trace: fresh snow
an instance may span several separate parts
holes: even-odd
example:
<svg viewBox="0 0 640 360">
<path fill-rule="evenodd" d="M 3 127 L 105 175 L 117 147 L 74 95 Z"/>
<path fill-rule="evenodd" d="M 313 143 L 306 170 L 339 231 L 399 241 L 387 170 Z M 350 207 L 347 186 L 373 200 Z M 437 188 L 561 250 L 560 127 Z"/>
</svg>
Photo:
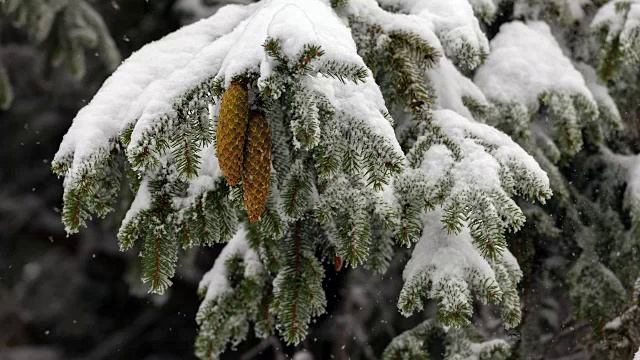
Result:
<svg viewBox="0 0 640 360">
<path fill-rule="evenodd" d="M 399 156 L 403 158 L 403 152 L 398 142 L 392 125 L 387 118 L 383 116 L 382 111 L 387 112 L 383 96 L 371 73 L 369 72 L 363 83 L 344 82 L 318 74 L 317 76 L 307 78 L 309 86 L 325 96 L 333 107 L 339 112 L 348 117 L 364 120 L 369 130 L 378 135 L 384 137 L 388 144 L 390 144 Z M 351 128 L 352 131 L 357 131 L 357 128 Z"/>
<path fill-rule="evenodd" d="M 430 19 L 413 13 L 401 14 L 384 11 L 376 0 L 350 0 L 346 6 L 345 12 L 351 17 L 358 19 L 365 19 L 370 23 L 381 27 L 385 33 L 390 33 L 396 31 L 402 31 L 415 34 L 419 36 L 430 44 L 435 50 L 442 50 L 441 44 L 435 32 L 435 26 Z"/>
<path fill-rule="evenodd" d="M 210 190 L 214 190 L 217 183 L 216 182 L 222 175 L 216 155 L 216 151 L 215 147 L 212 143 L 201 151 L 202 161 L 200 168 L 196 177 L 189 180 L 186 197 L 182 198 L 174 198 L 173 200 L 175 208 L 186 208 L 192 205 L 194 200 L 200 195 Z"/>
<path fill-rule="evenodd" d="M 542 22 L 532 22 L 526 23 L 515 21 L 501 26 L 498 34 L 491 42 L 491 52 L 484 65 L 479 68 L 475 76 L 474 81 L 490 100 L 503 104 L 514 103 L 521 103 L 534 110 L 538 108 L 540 94 L 549 91 L 555 91 L 561 93 L 580 94 L 593 102 L 593 97 L 580 73 L 573 65 L 570 59 L 564 55 L 558 43 L 551 33 L 549 26 Z"/>
<path fill-rule="evenodd" d="M 426 176 L 426 182 L 425 186 L 428 188 L 433 188 L 435 187 L 447 178 L 452 167 L 454 166 L 455 162 L 454 154 L 444 144 L 437 144 L 432 146 L 425 152 L 423 160 L 420 166 L 420 168 Z"/>
<path fill-rule="evenodd" d="M 473 156 L 475 161 L 470 161 L 467 168 L 461 166 L 459 170 L 461 179 L 468 179 L 468 185 L 478 189 L 488 189 L 496 186 L 500 189 L 496 161 L 507 166 L 513 159 L 528 172 L 541 182 L 544 189 L 549 189 L 549 181 L 547 175 L 540 167 L 533 157 L 525 151 L 507 135 L 490 126 L 472 121 L 450 110 L 439 110 L 434 112 L 433 123 L 441 128 L 443 132 L 456 142 L 465 144 L 461 151 L 463 156 Z M 495 147 L 490 157 L 481 154 L 471 155 L 475 153 L 484 153 L 484 149 L 468 142 L 469 137 L 480 139 Z M 474 172 L 473 168 L 478 169 L 474 177 L 470 174 Z"/>
<path fill-rule="evenodd" d="M 436 93 L 436 107 L 443 109 L 449 109 L 469 119 L 474 119 L 468 108 L 463 104 L 463 97 L 469 97 L 480 103 L 488 105 L 487 99 L 480 89 L 468 78 L 461 74 L 451 61 L 445 57 L 440 57 L 438 63 L 434 66 L 426 70 L 426 77 L 430 82 Z"/>
<path fill-rule="evenodd" d="M 440 220 L 444 214 L 443 210 L 439 207 L 434 210 L 422 214 L 423 231 L 419 241 L 415 245 L 410 259 L 407 263 L 403 272 L 403 279 L 406 285 L 416 281 L 426 274 L 432 286 L 430 291 L 435 292 L 438 283 L 453 281 L 467 283 L 471 283 L 473 271 L 485 279 L 491 279 L 496 283 L 494 271 L 488 261 L 481 256 L 475 245 L 467 227 L 464 227 L 460 233 L 450 234 L 444 228 Z M 507 249 L 502 253 L 508 253 Z M 428 297 L 434 297 L 433 293 Z M 467 284 L 462 286 L 466 288 Z"/>
<path fill-rule="evenodd" d="M 618 121 L 620 121 L 621 117 L 618 109 L 606 86 L 600 80 L 595 70 L 590 66 L 584 63 L 577 63 L 576 67 L 581 73 L 589 90 L 600 108 L 604 108 L 610 114 Z"/>
<path fill-rule="evenodd" d="M 202 49 L 219 37 L 233 29 L 243 17 L 249 13 L 252 7 L 234 6 L 227 6 L 214 16 L 185 27 L 159 40 L 144 46 L 125 61 L 104 84 L 88 105 L 81 109 L 75 118 L 71 127 L 65 136 L 55 157 L 56 161 L 72 155 L 74 160 L 69 174 L 72 178 L 75 170 L 93 154 L 101 150 L 109 149 L 111 140 L 117 137 L 122 129 L 130 122 L 136 120 L 134 115 L 140 115 L 132 107 L 147 88 L 156 81 L 161 81 L 175 71 L 185 68 Z M 168 89 L 158 89 L 159 93 Z"/>
<path fill-rule="evenodd" d="M 202 302 L 201 307 L 211 301 L 213 301 L 226 292 L 231 290 L 228 281 L 228 277 L 226 271 L 226 261 L 234 257 L 239 257 L 243 259 L 245 268 L 244 272 L 244 276 L 248 278 L 254 278 L 261 275 L 264 270 L 262 264 L 256 251 L 250 248 L 247 241 L 247 230 L 241 226 L 236 234 L 225 246 L 216 259 L 212 268 L 203 277 L 199 284 L 199 293 L 206 291 L 206 295 Z"/>
<path fill-rule="evenodd" d="M 364 65 L 363 60 L 358 56 L 356 46 L 351 36 L 350 29 L 337 17 L 328 4 L 323 1 L 265 0 L 257 4 L 261 6 L 244 22 L 233 31 L 234 44 L 225 58 L 217 76 L 224 78 L 226 86 L 230 83 L 232 77 L 248 70 L 256 69 L 261 63 L 270 61 L 262 47 L 267 38 L 282 39 L 282 52 L 287 58 L 295 59 L 303 49 L 304 45 L 313 44 L 321 46 L 324 53 L 323 58 L 351 64 Z"/>
<path fill-rule="evenodd" d="M 427 24 L 433 24 L 433 30 L 439 38 L 448 55 L 457 60 L 462 57 L 469 47 L 478 53 L 489 53 L 489 43 L 474 13 L 472 6 L 467 0 L 429 1 L 401 0 L 378 0 L 383 6 L 400 10 L 406 13 L 415 15 L 427 21 Z M 472 68 L 478 65 L 478 59 L 469 64 Z"/>
<path fill-rule="evenodd" d="M 125 224 L 132 220 L 139 212 L 150 208 L 152 199 L 150 191 L 148 185 L 148 180 L 144 178 L 141 182 L 135 197 L 133 201 L 122 222 L 124 224 Z"/>
</svg>

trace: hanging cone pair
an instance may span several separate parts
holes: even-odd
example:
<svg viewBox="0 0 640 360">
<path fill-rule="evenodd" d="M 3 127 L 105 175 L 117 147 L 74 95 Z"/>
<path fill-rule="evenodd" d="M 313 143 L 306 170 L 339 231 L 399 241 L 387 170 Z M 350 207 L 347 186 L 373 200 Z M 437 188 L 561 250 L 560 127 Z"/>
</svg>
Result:
<svg viewBox="0 0 640 360">
<path fill-rule="evenodd" d="M 223 95 L 217 133 L 217 155 L 220 167 L 225 178 L 230 185 L 235 186 L 242 177 L 245 206 L 251 222 L 256 222 L 265 210 L 270 182 L 271 138 L 269 127 L 265 117 L 261 112 L 249 112 L 248 90 L 244 84 L 234 80 Z"/>
</svg>

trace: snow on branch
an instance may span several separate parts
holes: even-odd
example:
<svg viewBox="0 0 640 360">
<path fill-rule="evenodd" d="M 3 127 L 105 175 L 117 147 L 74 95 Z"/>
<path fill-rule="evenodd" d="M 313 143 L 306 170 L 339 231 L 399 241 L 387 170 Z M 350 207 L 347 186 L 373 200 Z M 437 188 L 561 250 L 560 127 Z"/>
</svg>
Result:
<svg viewBox="0 0 640 360">
<path fill-rule="evenodd" d="M 640 1 L 636 0 L 615 0 L 607 3 L 600 8 L 594 17 L 591 23 L 591 27 L 600 37 L 605 44 L 602 50 L 604 57 L 601 63 L 601 71 L 604 75 L 608 75 L 611 69 L 607 69 L 620 60 L 615 58 L 617 54 L 621 53 L 623 61 L 638 65 L 640 61 Z"/>
<path fill-rule="evenodd" d="M 535 160 L 508 136 L 493 127 L 473 121 L 450 110 L 435 110 L 432 115 L 429 126 L 425 126 L 422 133 L 416 140 L 407 156 L 410 167 L 397 177 L 393 183 L 401 215 L 400 224 L 396 229 L 397 239 L 407 246 L 414 236 L 420 239 L 404 272 L 405 285 L 398 304 L 405 316 L 422 308 L 421 296 L 438 299 L 439 319 L 445 326 L 458 326 L 469 321 L 471 314 L 471 290 L 475 291 L 485 302 L 499 302 L 505 324 L 515 326 L 520 320 L 519 301 L 515 287 L 521 276 L 517 263 L 506 247 L 505 231 L 518 231 L 526 218 L 511 197 L 517 195 L 542 202 L 551 196 L 548 177 Z"/>
<path fill-rule="evenodd" d="M 458 232 L 463 226 L 463 221 L 469 221 L 475 241 L 479 242 L 483 254 L 494 258 L 505 246 L 503 231 L 507 229 L 514 231 L 520 228 L 525 218 L 510 196 L 517 195 L 542 201 L 550 197 L 549 180 L 534 159 L 505 134 L 487 125 L 474 122 L 448 110 L 438 110 L 433 112 L 432 127 L 418 137 L 407 157 L 411 168 L 399 176 L 394 184 L 400 204 L 429 208 L 440 204 L 445 210 L 443 221 L 450 232 Z M 417 220 L 415 216 L 408 213 L 405 220 L 411 223 Z"/>
<path fill-rule="evenodd" d="M 581 129 L 587 126 L 598 117 L 598 106 L 583 77 L 562 51 L 547 25 L 541 22 L 524 23 L 515 21 L 501 26 L 500 31 L 491 43 L 492 50 L 485 64 L 478 69 L 474 81 L 491 101 L 497 105 L 498 109 L 496 123 L 518 139 L 526 139 L 529 135 L 530 119 L 542 109 L 546 109 L 558 147 L 564 156 L 574 155 L 582 146 L 582 138 Z"/>
<path fill-rule="evenodd" d="M 426 70 L 426 77 L 435 91 L 436 98 L 435 103 L 436 108 L 451 110 L 469 119 L 475 119 L 481 122 L 488 117 L 493 109 L 483 93 L 470 79 L 461 74 L 451 61 L 445 57 L 441 57 L 436 65 Z"/>
<path fill-rule="evenodd" d="M 247 231 L 241 227 L 236 234 L 223 249 L 217 258 L 212 269 L 205 274 L 199 285 L 198 292 L 203 299 L 195 319 L 200 327 L 195 347 L 197 356 L 206 359 L 217 358 L 225 349 L 228 344 L 235 345 L 246 338 L 249 328 L 249 319 L 257 319 L 260 315 L 260 305 L 262 294 L 262 289 L 265 284 L 265 271 L 257 253 L 249 247 L 247 239 Z"/>
<path fill-rule="evenodd" d="M 543 201 L 552 196 L 547 175 L 531 157 L 507 135 L 486 124 L 497 117 L 493 104 L 519 107 L 528 119 L 543 103 L 553 113 L 567 108 L 574 113 L 555 116 L 572 124 L 581 110 L 593 116 L 599 110 L 589 88 L 598 93 L 597 101 L 606 109 L 611 101 L 595 82 L 588 86 L 542 24 L 506 24 L 492 44 L 500 55 L 478 71 L 477 87 L 453 64 L 474 68 L 484 60 L 489 45 L 473 12 L 492 11 L 485 1 L 415 2 L 405 0 L 383 1 L 384 9 L 374 0 L 329 1 L 323 0 L 264 0 L 254 4 L 226 6 L 209 19 L 201 20 L 141 49 L 124 62 L 75 119 L 52 165 L 65 180 L 63 219 L 68 232 L 75 232 L 94 214 L 104 216 L 119 193 L 122 174 L 126 174 L 136 195 L 118 235 L 122 250 L 141 243 L 142 277 L 153 293 L 161 293 L 171 285 L 180 248 L 229 242 L 201 283 L 200 292 L 204 299 L 197 317 L 200 331 L 195 350 L 201 358 L 216 358 L 228 344 L 234 345 L 245 337 L 252 321 L 259 337 L 277 330 L 287 343 L 296 344 L 303 340 L 313 319 L 325 311 L 327 301 L 322 285 L 325 271 L 317 253 L 346 266 L 369 265 L 380 272 L 388 266 L 393 253 L 392 240 L 407 246 L 419 240 L 406 268 L 399 306 L 405 315 L 422 308 L 423 296 L 438 299 L 440 320 L 445 326 L 461 326 L 471 317 L 471 292 L 486 302 L 499 303 L 505 323 L 513 327 L 521 318 L 516 286 L 522 274 L 506 246 L 505 232 L 519 230 L 525 218 L 512 196 Z M 526 46 L 543 47 L 541 63 L 521 59 L 515 52 L 532 53 Z M 516 77 L 501 77 L 515 66 L 536 80 L 521 84 Z M 259 197 L 261 210 L 253 217 L 243 210 Z M 530 44 L 519 44 L 518 35 L 532 36 Z M 259 161 L 260 169 L 248 174 L 248 164 Z M 391 111 L 404 122 L 395 129 Z"/>
<path fill-rule="evenodd" d="M 64 175 L 69 179 L 75 179 L 83 167 L 89 166 L 88 160 L 93 154 L 110 151 L 121 132 L 128 125 L 142 115 L 140 105 L 139 99 L 148 87 L 158 81 L 162 81 L 176 71 L 186 67 L 205 46 L 235 27 L 242 18 L 248 14 L 250 8 L 237 6 L 238 7 L 227 7 L 213 17 L 183 28 L 157 41 L 143 47 L 124 62 L 105 83 L 87 106 L 80 110 L 67 134 L 66 134 L 54 159 L 54 167 L 60 175 Z"/>
<path fill-rule="evenodd" d="M 472 291 L 485 303 L 497 303 L 504 307 L 503 312 L 506 323 L 513 327 L 518 323 L 520 314 L 519 303 L 515 287 L 521 276 L 519 268 L 512 255 L 506 250 L 494 260 L 487 260 L 480 255 L 480 250 L 473 242 L 472 236 L 466 226 L 459 234 L 450 234 L 442 227 L 441 218 L 445 214 L 441 207 L 422 215 L 424 230 L 403 272 L 404 285 L 398 301 L 398 307 L 405 316 L 423 309 L 422 296 L 437 299 L 439 320 L 446 327 L 468 323 L 472 313 Z M 510 295 L 515 294 L 515 301 Z"/>
<path fill-rule="evenodd" d="M 481 28 L 478 20 L 474 15 L 474 9 L 468 0 L 432 1 L 392 0 L 383 0 L 379 2 L 385 7 L 404 13 L 413 14 L 423 19 L 436 34 L 442 43 L 448 57 L 465 67 L 473 69 L 482 63 L 489 51 L 489 43 Z M 479 9 L 483 8 L 480 1 L 473 1 L 475 8 Z M 491 7 L 487 7 L 484 1 L 486 10 L 491 11 Z M 482 17 L 491 16 L 488 14 L 483 14 Z"/>
<path fill-rule="evenodd" d="M 598 124 L 600 128 L 599 131 L 604 135 L 608 135 L 624 128 L 624 124 L 619 110 L 614 100 L 609 93 L 609 91 L 605 84 L 600 80 L 594 68 L 584 63 L 577 63 L 576 68 L 580 71 L 584 78 L 587 86 L 589 90 L 592 94 L 598 106 L 600 118 Z"/>
<path fill-rule="evenodd" d="M 432 46 L 436 51 L 440 51 L 442 47 L 439 40 L 434 31 L 434 25 L 429 21 L 425 21 L 425 18 L 416 13 L 410 12 L 397 13 L 386 10 L 380 7 L 380 4 L 385 5 L 384 2 L 380 2 L 375 0 L 349 0 L 346 5 L 337 9 L 339 13 L 344 13 L 352 22 L 359 23 L 364 23 L 374 27 L 380 27 L 377 32 L 386 34 L 401 33 L 411 34 L 418 37 Z"/>
</svg>

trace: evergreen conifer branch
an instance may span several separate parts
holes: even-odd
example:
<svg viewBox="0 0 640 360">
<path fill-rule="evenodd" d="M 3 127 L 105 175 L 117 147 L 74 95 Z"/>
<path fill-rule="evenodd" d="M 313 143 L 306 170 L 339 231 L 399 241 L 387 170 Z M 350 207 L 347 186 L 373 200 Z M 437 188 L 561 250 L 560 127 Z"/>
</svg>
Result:
<svg viewBox="0 0 640 360">
<path fill-rule="evenodd" d="M 195 318 L 200 327 L 195 346 L 196 354 L 203 359 L 216 359 L 225 349 L 228 344 L 235 345 L 246 338 L 249 330 L 249 321 L 258 319 L 265 316 L 261 311 L 261 304 L 265 295 L 263 289 L 269 288 L 267 284 L 268 276 L 260 261 L 256 252 L 247 245 L 247 231 L 241 228 L 219 255 L 214 266 L 205 276 L 201 282 L 198 291 L 203 301 Z M 268 327 L 258 334 L 268 335 Z"/>
<path fill-rule="evenodd" d="M 415 248 L 403 274 L 404 285 L 397 306 L 405 316 L 423 308 L 425 297 L 436 300 L 439 320 L 393 342 L 389 353 L 425 356 L 425 332 L 446 338 L 446 357 L 503 358 L 506 353 L 506 342 L 477 342 L 465 326 L 472 316 L 474 295 L 484 302 L 498 304 L 505 326 L 515 327 L 521 318 L 517 286 L 522 274 L 508 248 L 506 233 L 520 230 L 526 218 L 512 196 L 543 202 L 551 196 L 550 180 L 539 164 L 508 136 L 489 125 L 502 125 L 536 155 L 558 183 L 562 182 L 552 163 L 581 149 L 583 129 L 607 108 L 611 128 L 616 128 L 616 114 L 607 98 L 592 96 L 587 85 L 535 88 L 535 98 L 499 99 L 487 84 L 482 82 L 482 71 L 492 74 L 493 52 L 478 72 L 477 87 L 453 65 L 472 68 L 484 61 L 488 46 L 473 14 L 493 12 L 484 0 L 455 0 L 463 11 L 458 25 L 468 30 L 460 43 L 452 42 L 453 26 L 442 21 L 424 26 L 427 18 L 438 11 L 425 6 L 407 9 L 409 2 L 399 0 L 397 12 L 386 11 L 373 0 L 327 1 L 264 0 L 256 4 L 224 8 L 210 20 L 197 23 L 140 51 L 176 48 L 182 60 L 166 65 L 166 49 L 147 66 L 138 56 L 126 61 L 77 120 L 55 159 L 54 170 L 65 177 L 65 225 L 74 232 L 92 214 L 105 215 L 119 190 L 122 157 L 137 195 L 119 233 L 121 249 L 128 249 L 140 242 L 144 279 L 152 292 L 162 293 L 171 283 L 179 248 L 227 243 L 200 290 L 204 297 L 198 316 L 200 331 L 196 346 L 198 357 L 212 359 L 245 338 L 252 322 L 258 336 L 267 336 L 275 329 L 289 345 L 303 341 L 314 318 L 326 310 L 322 259 L 352 267 L 362 265 L 382 274 L 389 266 L 397 245 Z M 271 134 L 266 200 L 261 216 L 249 224 L 244 194 L 247 178 L 228 182 L 222 177 L 219 133 L 222 102 L 240 82 L 242 89 L 242 109 L 263 113 Z M 543 110 L 559 131 L 555 139 L 531 133 Z M 112 99 L 127 112 L 107 112 L 102 121 L 90 122 Z M 510 24 L 512 28 L 531 30 L 553 45 L 542 25 Z M 179 48 L 186 37 L 207 33 L 193 42 L 200 50 Z M 578 72 L 561 53 L 557 56 L 572 76 Z M 122 80 L 132 68 L 141 78 Z M 247 163 L 242 158 L 236 168 L 243 170 Z M 166 76 L 150 81 L 158 73 Z"/>
<path fill-rule="evenodd" d="M 324 271 L 320 263 L 316 258 L 313 252 L 315 245 L 311 237 L 305 236 L 306 228 L 312 225 L 305 221 L 297 221 L 292 225 L 290 230 L 283 240 L 285 245 L 283 266 L 274 281 L 274 298 L 272 306 L 277 316 L 276 328 L 285 341 L 290 344 L 297 344 L 306 336 L 311 319 L 325 311 L 326 299 L 321 282 L 324 276 Z"/>
</svg>

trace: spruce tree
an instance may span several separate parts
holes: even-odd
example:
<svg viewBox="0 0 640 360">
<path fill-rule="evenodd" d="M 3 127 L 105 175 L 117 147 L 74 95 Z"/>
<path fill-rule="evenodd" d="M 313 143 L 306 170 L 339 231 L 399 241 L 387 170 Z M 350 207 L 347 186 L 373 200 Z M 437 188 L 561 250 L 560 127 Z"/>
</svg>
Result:
<svg viewBox="0 0 640 360">
<path fill-rule="evenodd" d="M 181 249 L 225 243 L 221 254 L 199 285 L 202 302 L 196 320 L 201 328 L 194 347 L 199 358 L 212 360 L 247 337 L 251 329 L 258 338 L 276 334 L 287 344 L 299 344 L 328 304 L 322 284 L 328 264 L 338 272 L 362 266 L 378 274 L 397 270 L 391 263 L 409 247 L 410 258 L 401 268 L 403 285 L 396 300 L 399 313 L 425 320 L 393 339 L 381 356 L 385 359 L 424 359 L 432 339 L 443 339 L 446 359 L 501 359 L 509 356 L 511 345 L 504 339 L 485 340 L 471 324 L 475 300 L 496 306 L 506 330 L 519 325 L 522 315 L 518 286 L 524 275 L 517 261 L 529 261 L 520 250 L 513 256 L 514 243 L 530 247 L 537 238 L 553 238 L 560 231 L 580 250 L 568 277 L 577 317 L 598 317 L 604 323 L 627 305 L 622 323 L 637 320 L 637 290 L 630 296 L 638 269 L 611 270 L 617 258 L 602 258 L 596 234 L 601 230 L 630 261 L 638 259 L 634 231 L 626 231 L 622 218 L 628 208 L 634 222 L 638 213 L 630 149 L 605 147 L 624 126 L 621 110 L 630 111 L 636 104 L 619 101 L 625 91 L 638 91 L 637 83 L 620 80 L 638 75 L 640 2 L 615 0 L 599 8 L 598 0 L 575 6 L 570 1 L 414 0 L 262 0 L 253 4 L 224 6 L 217 13 L 148 45 L 124 61 L 87 106 L 78 113 L 53 162 L 53 171 L 66 178 L 62 219 L 68 233 L 76 233 L 92 216 L 105 217 L 118 199 L 125 178 L 136 195 L 117 235 L 121 249 L 140 252 L 143 279 L 151 292 L 161 294 L 170 286 Z M 594 156 L 629 173 L 628 207 L 611 209 L 583 192 L 589 185 L 571 181 L 566 170 L 590 162 Z M 418 314 L 430 303 L 437 304 L 434 318 Z M 503 22 L 490 43 L 485 31 Z M 526 352 L 531 343 L 523 337 L 516 350 Z M 597 346 L 611 346 L 604 338 Z M 524 329 L 536 333 L 527 321 Z"/>
</svg>

